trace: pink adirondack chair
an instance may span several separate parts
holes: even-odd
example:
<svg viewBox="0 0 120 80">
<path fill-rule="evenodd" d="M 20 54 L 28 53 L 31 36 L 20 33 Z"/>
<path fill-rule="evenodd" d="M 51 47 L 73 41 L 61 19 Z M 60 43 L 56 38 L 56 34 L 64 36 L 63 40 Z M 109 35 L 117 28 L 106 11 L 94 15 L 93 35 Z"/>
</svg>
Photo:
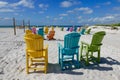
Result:
<svg viewBox="0 0 120 80">
<path fill-rule="evenodd" d="M 36 33 L 36 28 L 34 27 L 32 27 L 32 31 L 35 35 Z"/>
<path fill-rule="evenodd" d="M 73 31 L 73 27 L 70 27 L 69 31 L 72 32 Z"/>
</svg>

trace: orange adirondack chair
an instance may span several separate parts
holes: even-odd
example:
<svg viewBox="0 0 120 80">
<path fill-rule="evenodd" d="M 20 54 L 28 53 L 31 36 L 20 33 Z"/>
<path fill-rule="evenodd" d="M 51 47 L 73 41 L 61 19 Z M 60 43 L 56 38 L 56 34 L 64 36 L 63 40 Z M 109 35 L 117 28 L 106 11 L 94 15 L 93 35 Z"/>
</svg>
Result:
<svg viewBox="0 0 120 80">
<path fill-rule="evenodd" d="M 47 39 L 50 40 L 54 39 L 55 32 L 53 27 L 51 31 L 49 31 L 49 33 L 47 35 Z"/>
</svg>

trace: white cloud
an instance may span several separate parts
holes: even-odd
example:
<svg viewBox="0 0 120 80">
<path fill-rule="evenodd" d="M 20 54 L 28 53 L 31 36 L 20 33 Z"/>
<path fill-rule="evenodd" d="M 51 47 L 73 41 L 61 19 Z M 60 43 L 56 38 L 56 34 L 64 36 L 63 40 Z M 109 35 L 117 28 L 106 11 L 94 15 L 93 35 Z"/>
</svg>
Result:
<svg viewBox="0 0 120 80">
<path fill-rule="evenodd" d="M 0 17 L 0 21 L 1 20 L 4 18 Z"/>
<path fill-rule="evenodd" d="M 61 20 L 64 18 L 62 17 L 58 18 Z"/>
<path fill-rule="evenodd" d="M 59 19 L 58 18 L 54 18 L 55 21 Z"/>
<path fill-rule="evenodd" d="M 101 6 L 105 6 L 106 4 L 106 6 L 111 4 L 111 2 L 109 1 L 107 2 L 105 2 L 101 4 L 95 6 L 95 8 L 100 8 Z"/>
<path fill-rule="evenodd" d="M 118 10 L 119 12 L 120 8 L 120 7 L 114 7 L 113 10 Z"/>
<path fill-rule="evenodd" d="M 46 16 L 47 19 L 51 17 L 50 16 Z"/>
<path fill-rule="evenodd" d="M 5 17 L 4 20 L 10 20 L 12 18 Z"/>
<path fill-rule="evenodd" d="M 18 7 L 16 6 L 21 6 L 21 5 L 25 7 L 32 8 L 34 8 L 33 1 L 31 0 L 20 0 L 19 2 L 11 4 L 11 6 Z"/>
<path fill-rule="evenodd" d="M 71 20 L 70 23 L 74 23 L 76 21 Z"/>
<path fill-rule="evenodd" d="M 9 20 L 13 18 L 3 17 L 5 18 L 0 17 L 0 20 Z"/>
<path fill-rule="evenodd" d="M 61 2 L 60 6 L 63 7 L 67 8 L 73 6 L 73 5 L 77 5 L 81 3 L 79 1 L 71 0 L 67 0 L 69 1 L 65 1 Z"/>
<path fill-rule="evenodd" d="M 43 14 L 44 12 L 45 11 L 40 11 L 37 13 Z"/>
<path fill-rule="evenodd" d="M 109 2 L 105 2 L 104 5 L 110 5 L 112 3 L 108 1 Z"/>
<path fill-rule="evenodd" d="M 76 11 L 83 11 L 84 14 L 89 14 L 93 13 L 93 10 L 87 7 L 82 7 L 80 8 L 75 8 Z"/>
<path fill-rule="evenodd" d="M 76 22 L 79 23 L 81 23 L 81 21 Z"/>
<path fill-rule="evenodd" d="M 14 13 L 14 15 L 20 15 L 18 13 Z"/>
<path fill-rule="evenodd" d="M 65 8 L 70 7 L 72 6 L 72 3 L 69 1 L 64 1 L 61 3 L 61 7 L 67 7 Z"/>
<path fill-rule="evenodd" d="M 21 9 L 17 7 L 20 6 L 22 6 L 30 8 L 34 8 L 33 1 L 31 0 L 21 0 L 15 3 L 11 3 L 3 1 L 0 1 L 0 12 L 13 12 Z M 21 12 L 23 10 L 22 8 Z"/>
<path fill-rule="evenodd" d="M 60 14 L 60 16 L 68 16 L 68 14 Z"/>
<path fill-rule="evenodd" d="M 7 6 L 8 2 L 0 1 L 0 8 L 3 7 Z"/>
<path fill-rule="evenodd" d="M 68 10 L 67 13 L 74 13 L 74 11 L 72 10 Z"/>
<path fill-rule="evenodd" d="M 101 17 L 97 17 L 88 19 L 88 22 L 92 22 L 100 24 L 101 23 L 112 23 L 120 21 L 120 15 L 109 15 L 107 16 Z"/>
<path fill-rule="evenodd" d="M 39 4 L 39 7 L 44 10 L 47 10 L 48 6 L 49 8 L 48 4 Z"/>
<path fill-rule="evenodd" d="M 83 17 L 81 16 L 76 17 L 79 19 L 80 19 Z"/>
<path fill-rule="evenodd" d="M 95 18 L 94 22 L 95 21 L 97 20 L 102 21 L 110 20 L 114 19 L 114 16 L 104 16 L 106 17 L 99 18 Z"/>
<path fill-rule="evenodd" d="M 14 12 L 14 10 L 12 9 L 0 9 L 0 12 Z"/>
<path fill-rule="evenodd" d="M 100 6 L 98 5 L 96 6 L 94 7 L 96 8 L 100 8 Z"/>
</svg>

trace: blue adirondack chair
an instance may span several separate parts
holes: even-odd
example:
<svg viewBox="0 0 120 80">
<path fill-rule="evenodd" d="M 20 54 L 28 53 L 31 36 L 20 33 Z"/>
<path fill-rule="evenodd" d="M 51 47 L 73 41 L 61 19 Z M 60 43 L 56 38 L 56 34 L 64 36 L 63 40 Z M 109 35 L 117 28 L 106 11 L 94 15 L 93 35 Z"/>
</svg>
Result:
<svg viewBox="0 0 120 80">
<path fill-rule="evenodd" d="M 44 33 L 43 28 L 39 28 L 38 33 L 38 35 L 41 35 L 44 39 Z"/>
<path fill-rule="evenodd" d="M 58 56 L 58 60 L 62 70 L 70 69 L 79 68 L 80 67 L 79 58 L 79 44 L 78 46 L 79 40 L 81 35 L 79 33 L 73 32 L 74 33 L 70 33 L 64 36 L 64 46 L 61 45 L 63 44 L 58 43 L 58 51 L 59 49 L 58 53 L 59 55 Z"/>
<path fill-rule="evenodd" d="M 66 31 L 69 31 L 70 28 L 68 27 Z"/>
</svg>

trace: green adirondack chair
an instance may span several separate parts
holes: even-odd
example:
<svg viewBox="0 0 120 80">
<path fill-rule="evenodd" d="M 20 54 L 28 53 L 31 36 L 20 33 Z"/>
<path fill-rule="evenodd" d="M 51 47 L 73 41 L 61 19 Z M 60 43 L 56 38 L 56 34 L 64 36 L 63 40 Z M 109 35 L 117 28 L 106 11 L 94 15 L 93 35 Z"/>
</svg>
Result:
<svg viewBox="0 0 120 80">
<path fill-rule="evenodd" d="M 84 60 L 86 63 L 87 66 L 91 60 L 92 61 L 94 62 L 94 61 L 99 63 L 100 61 L 100 48 L 102 44 L 103 43 L 101 43 L 106 33 L 104 32 L 106 31 L 101 31 L 94 33 L 92 39 L 91 44 L 89 44 L 85 42 L 81 41 L 80 55 L 80 60 Z M 94 54 L 93 56 L 93 52 L 98 52 L 97 58 Z M 84 52 L 86 54 L 83 54 L 83 50 Z"/>
<path fill-rule="evenodd" d="M 85 34 L 90 34 L 91 28 L 87 29 L 86 28 Z"/>
<path fill-rule="evenodd" d="M 64 29 L 64 27 L 61 27 L 61 31 L 65 30 Z"/>
</svg>

